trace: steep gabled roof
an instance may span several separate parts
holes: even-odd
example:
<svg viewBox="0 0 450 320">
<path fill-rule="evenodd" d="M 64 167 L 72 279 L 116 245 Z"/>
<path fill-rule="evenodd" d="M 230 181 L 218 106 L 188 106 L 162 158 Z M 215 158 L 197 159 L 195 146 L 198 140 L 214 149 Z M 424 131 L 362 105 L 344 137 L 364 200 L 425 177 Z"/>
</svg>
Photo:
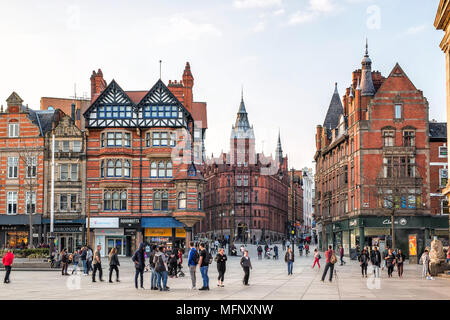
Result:
<svg viewBox="0 0 450 320">
<path fill-rule="evenodd" d="M 335 90 L 332 97 L 326 116 L 323 126 L 324 127 L 328 129 L 332 129 L 337 127 L 339 122 L 339 118 L 342 113 L 343 115 L 343 107 L 338 91 L 337 87 L 337 83 L 335 83 Z"/>
<path fill-rule="evenodd" d="M 436 122 L 430 122 L 429 125 L 429 133 L 430 139 L 447 139 L 447 123 L 443 122 L 440 123 Z"/>
</svg>

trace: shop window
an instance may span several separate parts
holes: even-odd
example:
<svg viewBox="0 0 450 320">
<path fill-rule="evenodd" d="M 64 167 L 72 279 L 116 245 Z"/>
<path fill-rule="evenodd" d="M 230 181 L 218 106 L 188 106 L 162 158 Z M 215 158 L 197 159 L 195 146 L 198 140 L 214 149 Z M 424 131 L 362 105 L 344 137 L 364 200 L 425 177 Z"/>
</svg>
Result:
<svg viewBox="0 0 450 320">
<path fill-rule="evenodd" d="M 18 176 L 18 158 L 16 157 L 8 157 L 8 178 L 17 178 Z"/>
<path fill-rule="evenodd" d="M 17 194 L 19 194 L 15 191 L 9 191 L 7 194 L 7 214 L 13 215 L 11 214 L 17 214 Z"/>
<path fill-rule="evenodd" d="M 17 122 L 12 122 L 8 124 L 8 137 L 12 138 L 15 137 L 19 137 L 19 123 Z"/>
<path fill-rule="evenodd" d="M 36 193 L 34 192 L 26 192 L 26 213 L 29 214 L 29 213 L 34 214 L 36 213 Z"/>
<path fill-rule="evenodd" d="M 413 130 L 404 130 L 403 133 L 403 146 L 407 147 L 411 147 L 415 146 L 415 131 Z"/>
<path fill-rule="evenodd" d="M 439 149 L 439 158 L 447 158 L 448 155 L 447 146 L 443 145 L 445 146 L 440 146 Z"/>
<path fill-rule="evenodd" d="M 28 157 L 26 160 L 27 167 L 26 170 L 26 177 L 29 178 L 34 178 L 36 177 L 37 165 L 37 158 L 35 157 Z"/>
<path fill-rule="evenodd" d="M 186 193 L 184 192 L 180 192 L 178 195 L 178 208 L 181 209 L 186 209 Z"/>
</svg>

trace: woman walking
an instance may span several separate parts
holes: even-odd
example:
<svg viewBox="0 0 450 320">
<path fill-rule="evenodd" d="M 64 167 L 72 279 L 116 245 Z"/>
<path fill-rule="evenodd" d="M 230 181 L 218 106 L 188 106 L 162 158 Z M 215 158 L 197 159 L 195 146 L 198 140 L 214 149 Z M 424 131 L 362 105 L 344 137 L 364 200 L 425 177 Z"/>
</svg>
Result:
<svg viewBox="0 0 450 320">
<path fill-rule="evenodd" d="M 116 274 L 116 282 L 120 282 L 119 279 L 119 271 L 118 266 L 120 266 L 120 265 L 117 253 L 117 248 L 113 247 L 115 248 L 112 248 L 109 254 L 109 264 L 110 268 L 109 277 L 109 283 L 113 283 L 112 278 L 113 270 L 115 270 Z"/>
<path fill-rule="evenodd" d="M 385 258 L 386 264 L 386 266 L 388 270 L 388 277 L 392 277 L 393 269 L 394 271 L 395 261 L 395 256 L 393 253 L 392 249 L 389 248 L 388 252 Z"/>
<path fill-rule="evenodd" d="M 369 257 L 368 253 L 366 249 L 363 249 L 362 253 L 361 254 L 358 259 L 359 259 L 360 264 L 361 268 L 362 277 L 366 277 L 367 279 L 367 269 L 368 265 Z"/>
<path fill-rule="evenodd" d="M 67 271 L 69 262 L 69 258 L 68 256 L 65 248 L 64 247 L 60 254 L 61 263 L 62 267 L 62 275 L 69 275 Z"/>
<path fill-rule="evenodd" d="M 217 286 L 220 287 L 224 287 L 224 283 L 223 285 L 224 280 L 224 276 L 226 269 L 226 265 L 227 257 L 224 253 L 224 249 L 222 248 L 221 247 L 218 251 L 218 253 L 215 258 L 215 260 L 217 263 L 217 268 L 219 276 L 218 277 L 218 282 Z"/>
<path fill-rule="evenodd" d="M 313 270 L 317 262 L 317 264 L 319 269 L 318 269 L 320 272 L 320 265 L 319 260 L 321 259 L 320 252 L 319 254 L 318 249 L 315 249 L 314 252 L 314 262 L 312 268 Z"/>
<path fill-rule="evenodd" d="M 293 269 L 293 264 L 295 259 L 294 254 L 292 250 L 293 249 L 289 247 L 288 250 L 285 255 L 285 262 L 287 263 L 288 269 L 288 275 L 292 275 Z"/>
<path fill-rule="evenodd" d="M 6 254 L 3 256 L 2 261 L 3 266 L 4 265 L 5 269 L 6 273 L 5 271 L 4 283 L 10 283 L 10 279 L 9 278 L 13 262 L 14 258 L 14 255 L 11 249 L 8 249 Z"/>
<path fill-rule="evenodd" d="M 401 249 L 399 249 L 396 258 L 397 268 L 399 277 L 402 278 L 403 274 L 403 266 L 405 259 L 405 255 L 403 254 Z"/>
<path fill-rule="evenodd" d="M 250 258 L 248 255 L 248 250 L 245 250 L 244 252 L 244 256 L 241 258 L 240 263 L 244 271 L 244 275 L 243 284 L 247 286 L 249 285 L 248 282 L 250 274 L 250 269 L 252 269 Z"/>
</svg>

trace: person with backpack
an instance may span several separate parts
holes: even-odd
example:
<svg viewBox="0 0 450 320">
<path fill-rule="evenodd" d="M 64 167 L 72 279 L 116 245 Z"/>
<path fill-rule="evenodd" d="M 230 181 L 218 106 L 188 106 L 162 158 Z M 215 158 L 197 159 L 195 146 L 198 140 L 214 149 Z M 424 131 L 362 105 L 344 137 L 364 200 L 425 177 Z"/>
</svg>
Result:
<svg viewBox="0 0 450 320">
<path fill-rule="evenodd" d="M 220 248 L 215 258 L 215 260 L 217 263 L 217 268 L 219 276 L 218 277 L 218 282 L 217 286 L 220 287 L 224 287 L 223 281 L 224 283 L 224 276 L 226 269 L 226 265 L 227 257 L 224 253 L 224 249 L 222 248 Z"/>
<path fill-rule="evenodd" d="M 199 255 L 194 245 L 194 242 L 190 242 L 190 250 L 188 256 L 188 265 L 190 273 L 192 285 L 191 289 L 195 289 L 196 287 L 196 268 L 198 264 L 199 260 Z"/>
<path fill-rule="evenodd" d="M 5 269 L 6 273 L 5 271 L 4 283 L 10 283 L 10 279 L 9 278 L 11 271 L 12 266 L 14 258 L 14 255 L 11 249 L 8 249 L 6 254 L 3 256 L 2 261 L 3 266 L 4 264 Z"/>
<path fill-rule="evenodd" d="M 138 278 L 140 275 L 140 286 L 143 290 L 144 289 L 143 284 L 143 277 L 145 266 L 145 255 L 144 257 L 145 251 L 145 246 L 143 242 L 139 245 L 138 251 L 137 249 L 136 251 L 132 257 L 132 261 L 134 262 L 135 266 L 135 288 L 138 289 Z"/>
<path fill-rule="evenodd" d="M 324 282 L 324 280 L 327 274 L 328 270 L 329 268 L 330 270 L 330 272 L 329 281 L 332 282 L 332 279 L 334 270 L 334 266 L 337 261 L 334 250 L 332 250 L 332 246 L 330 245 L 329 244 L 328 250 L 325 252 L 326 262 L 325 268 L 323 273 L 321 281 Z"/>
<path fill-rule="evenodd" d="M 374 275 L 374 277 L 380 277 L 381 256 L 381 254 L 377 247 L 375 246 L 372 251 L 371 254 L 370 259 L 372 264 Z"/>
<path fill-rule="evenodd" d="M 244 271 L 244 275 L 243 284 L 247 286 L 250 284 L 248 284 L 250 273 L 250 269 L 252 269 L 250 258 L 248 255 L 248 250 L 245 250 L 244 252 L 244 256 L 241 258 L 240 263 L 240 264 Z"/>
<path fill-rule="evenodd" d="M 362 274 L 362 277 L 366 277 L 367 279 L 367 270 L 369 258 L 368 253 L 365 248 L 363 250 L 358 260 L 359 260 Z"/>
<path fill-rule="evenodd" d="M 160 246 L 158 251 L 155 254 L 154 259 L 155 267 L 155 271 L 156 271 L 158 276 L 157 281 L 157 285 L 160 291 L 169 291 L 169 287 L 167 285 L 168 272 L 168 268 L 167 264 L 168 260 L 166 255 L 165 252 L 165 248 L 162 246 Z M 162 287 L 161 284 L 161 280 L 162 282 Z"/>
<path fill-rule="evenodd" d="M 289 247 L 288 250 L 285 255 L 285 262 L 287 263 L 288 269 L 288 275 L 292 275 L 293 273 L 293 264 L 295 259 L 294 254 L 292 250 L 293 249 Z"/>
<path fill-rule="evenodd" d="M 200 245 L 200 260 L 199 258 L 200 271 L 202 276 L 203 282 L 203 286 L 198 290 L 209 290 L 209 280 L 208 273 L 209 265 L 211 262 L 211 256 L 209 252 L 205 249 L 205 246 L 202 242 Z"/>
<path fill-rule="evenodd" d="M 320 252 L 319 254 L 317 247 L 314 251 L 314 262 L 312 268 L 313 270 L 317 262 L 317 264 L 320 271 L 320 263 L 319 261 L 321 258 Z"/>
</svg>

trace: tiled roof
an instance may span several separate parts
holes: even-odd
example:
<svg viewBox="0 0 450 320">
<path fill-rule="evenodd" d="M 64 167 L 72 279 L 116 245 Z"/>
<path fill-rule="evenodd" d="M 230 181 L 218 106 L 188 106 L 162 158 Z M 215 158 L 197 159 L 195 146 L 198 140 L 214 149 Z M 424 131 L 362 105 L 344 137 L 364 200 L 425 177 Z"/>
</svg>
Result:
<svg viewBox="0 0 450 320">
<path fill-rule="evenodd" d="M 202 123 L 202 128 L 206 129 L 207 127 L 207 107 L 206 102 L 193 102 L 192 105 L 192 115 L 194 119 L 194 121 L 201 121 Z"/>
<path fill-rule="evenodd" d="M 138 104 L 142 99 L 148 92 L 149 91 L 125 91 L 125 92 L 133 102 L 133 103 Z"/>
<path fill-rule="evenodd" d="M 323 126 L 324 127 L 328 129 L 333 129 L 337 127 L 339 122 L 339 118 L 342 113 L 343 115 L 343 107 L 337 88 L 337 84 L 336 84 L 334 93 L 331 100 L 327 113 Z"/>
<path fill-rule="evenodd" d="M 447 123 L 443 122 L 442 123 L 434 122 L 430 122 L 429 125 L 429 134 L 431 138 L 440 139 L 446 139 L 447 137 Z"/>
</svg>

